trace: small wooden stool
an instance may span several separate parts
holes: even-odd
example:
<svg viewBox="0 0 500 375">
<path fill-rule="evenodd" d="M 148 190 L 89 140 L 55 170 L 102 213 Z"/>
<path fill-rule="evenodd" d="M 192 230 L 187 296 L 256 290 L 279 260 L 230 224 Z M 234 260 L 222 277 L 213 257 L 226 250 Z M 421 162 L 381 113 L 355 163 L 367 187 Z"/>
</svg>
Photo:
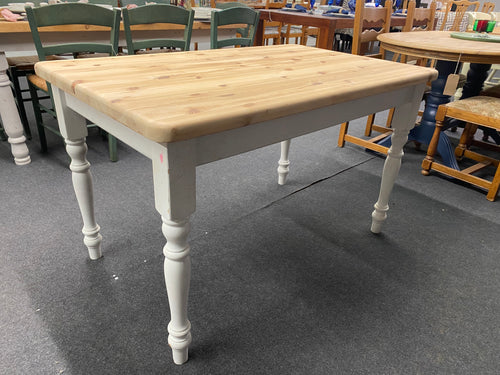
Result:
<svg viewBox="0 0 500 375">
<path fill-rule="evenodd" d="M 484 155 L 468 149 L 472 143 L 474 134 L 478 126 L 481 126 L 496 130 L 500 130 L 500 98 L 485 96 L 478 96 L 452 102 L 439 106 L 436 116 L 436 126 L 427 154 L 422 164 L 422 175 L 428 175 L 431 169 L 455 178 L 464 181 L 487 190 L 487 199 L 491 201 L 495 201 L 500 184 L 500 161 L 492 157 Z M 477 164 L 462 170 L 456 170 L 438 163 L 434 159 L 440 135 L 443 128 L 443 123 L 446 117 L 457 119 L 467 122 L 455 152 L 458 159 L 467 158 L 476 161 Z M 486 167 L 492 165 L 496 167 L 496 172 L 492 181 L 472 175 L 476 172 Z M 490 145 L 490 149 L 500 153 L 500 146 Z"/>
</svg>

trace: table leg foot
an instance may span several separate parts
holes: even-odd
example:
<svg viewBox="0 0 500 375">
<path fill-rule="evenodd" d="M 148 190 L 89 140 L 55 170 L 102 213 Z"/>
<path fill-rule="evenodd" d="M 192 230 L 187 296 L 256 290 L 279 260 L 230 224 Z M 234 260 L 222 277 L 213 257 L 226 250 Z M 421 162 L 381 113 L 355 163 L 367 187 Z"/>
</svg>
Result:
<svg viewBox="0 0 500 375">
<path fill-rule="evenodd" d="M 99 232 L 100 228 L 95 221 L 93 195 L 93 186 L 92 177 L 90 171 L 90 163 L 86 160 L 87 146 L 84 138 L 74 140 L 66 139 L 66 150 L 71 159 L 70 168 L 72 175 L 73 184 L 76 196 L 80 209 L 84 224 L 82 231 L 84 235 L 84 243 L 88 249 L 90 258 L 94 260 L 102 257 L 101 248 L 102 237 Z"/>
<path fill-rule="evenodd" d="M 168 220 L 162 216 L 162 231 L 167 240 L 163 250 L 165 256 L 164 269 L 166 285 L 169 301 L 171 316 L 171 320 L 168 326 L 169 337 L 168 342 L 172 349 L 174 363 L 181 364 L 187 361 L 188 357 L 188 347 L 192 340 L 191 332 L 191 325 L 187 317 L 187 312 L 188 294 L 190 281 L 191 265 L 189 253 L 190 249 L 187 239 L 189 231 L 189 224 L 188 220 L 178 221 Z"/>
<path fill-rule="evenodd" d="M 290 140 L 286 140 L 281 142 L 281 154 L 279 162 L 278 161 L 279 166 L 277 170 L 278 172 L 278 184 L 280 185 L 284 185 L 286 181 L 287 177 L 289 173 L 289 164 L 290 166 L 289 157 L 289 150 L 291 141 Z"/>
</svg>

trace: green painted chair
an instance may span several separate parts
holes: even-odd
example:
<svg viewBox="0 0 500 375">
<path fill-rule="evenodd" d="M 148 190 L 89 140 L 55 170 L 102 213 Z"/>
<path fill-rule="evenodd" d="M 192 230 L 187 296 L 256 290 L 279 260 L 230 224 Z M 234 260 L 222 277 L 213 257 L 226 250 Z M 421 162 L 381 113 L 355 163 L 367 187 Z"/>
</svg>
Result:
<svg viewBox="0 0 500 375">
<path fill-rule="evenodd" d="M 122 7 L 125 7 L 129 5 L 135 5 L 139 6 L 146 5 L 146 3 L 151 3 L 162 4 L 171 5 L 171 4 L 170 0 L 121 0 L 120 3 Z"/>
<path fill-rule="evenodd" d="M 256 32 L 259 20 L 259 12 L 247 7 L 232 7 L 216 12 L 212 12 L 211 19 L 211 49 L 216 49 L 231 46 L 253 46 Z M 246 24 L 249 29 L 245 34 L 240 37 L 235 37 L 224 39 L 218 39 L 218 27 L 228 25 L 236 25 L 238 24 Z"/>
<path fill-rule="evenodd" d="M 216 3 L 216 8 L 219 9 L 226 9 L 238 7 L 244 7 L 249 8 L 246 4 L 238 2 L 224 2 L 220 3 Z M 248 34 L 250 30 L 250 26 L 248 26 L 244 28 L 238 28 L 236 29 L 236 33 L 238 37 L 248 37 Z"/>
<path fill-rule="evenodd" d="M 25 7 L 35 47 L 40 61 L 63 58 L 73 58 L 82 55 L 88 57 L 104 55 L 115 56 L 118 48 L 120 19 L 120 12 L 118 8 L 110 9 L 89 3 L 60 3 L 41 7 Z M 76 25 L 79 24 L 109 27 L 109 42 L 75 42 L 55 44 L 47 44 L 42 42 L 39 31 L 40 27 L 63 25 Z M 43 122 L 43 112 L 56 117 L 51 97 L 50 105 L 45 105 L 39 100 L 38 91 L 40 90 L 51 95 L 50 84 L 34 74 L 28 77 L 29 84 L 42 151 L 47 151 L 47 144 L 45 130 L 46 129 L 60 136 L 59 130 Z M 116 138 L 108 134 L 109 155 L 111 161 L 117 161 Z"/>
<path fill-rule="evenodd" d="M 190 49 L 191 37 L 194 19 L 194 10 L 189 10 L 171 5 L 163 4 L 153 4 L 135 7 L 131 9 L 122 8 L 123 22 L 127 45 L 128 54 L 131 55 L 149 50 L 147 53 L 164 52 L 178 50 L 187 51 Z M 145 24 L 171 24 L 184 25 L 184 34 L 182 39 L 162 38 L 140 40 L 133 37 L 133 30 L 130 28 L 135 25 L 143 25 Z M 160 36 L 162 31 L 158 29 L 158 35 Z"/>
</svg>

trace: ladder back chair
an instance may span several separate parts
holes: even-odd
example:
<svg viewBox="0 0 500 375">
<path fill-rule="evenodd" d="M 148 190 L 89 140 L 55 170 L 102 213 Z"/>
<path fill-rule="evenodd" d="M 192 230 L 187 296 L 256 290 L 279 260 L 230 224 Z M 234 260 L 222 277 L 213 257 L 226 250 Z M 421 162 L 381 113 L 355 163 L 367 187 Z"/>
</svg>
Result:
<svg viewBox="0 0 500 375">
<path fill-rule="evenodd" d="M 477 145 L 473 138 L 477 128 L 480 126 L 500 132 L 500 99 L 495 97 L 477 96 L 452 102 L 439 106 L 436 116 L 436 127 L 425 158 L 422 163 L 422 175 L 429 175 L 432 170 L 487 190 L 487 200 L 495 201 L 500 185 L 500 160 L 475 150 L 471 149 L 471 145 Z M 466 122 L 465 127 L 455 151 L 456 157 L 460 160 L 464 158 L 472 160 L 477 163 L 460 170 L 453 169 L 442 164 L 435 160 L 435 156 L 440 136 L 443 129 L 443 123 L 448 117 Z M 491 155 L 500 155 L 500 145 L 487 144 L 489 149 L 497 153 Z M 493 167 L 492 178 L 485 172 L 487 167 Z M 483 175 L 473 175 L 481 172 Z"/>
<path fill-rule="evenodd" d="M 364 1 L 358 1 L 356 3 L 352 47 L 352 54 L 361 55 L 385 59 L 385 50 L 376 50 L 377 44 L 377 36 L 383 33 L 389 32 L 392 9 L 392 2 L 386 1 L 385 6 L 373 8 L 364 6 Z M 379 127 L 384 132 L 379 136 L 367 140 L 348 134 L 349 121 L 341 125 L 338 142 L 338 147 L 344 147 L 346 141 L 362 146 L 369 149 L 387 154 L 387 148 L 376 143 L 386 137 L 392 133 L 390 128 Z M 367 124 L 367 128 L 373 128 L 374 114 L 368 117 Z"/>
<path fill-rule="evenodd" d="M 477 12 L 480 5 L 480 1 L 456 0 L 458 1 L 450 0 L 445 3 L 445 8 L 443 20 L 439 28 L 440 31 L 446 30 L 453 31 L 459 31 L 466 12 L 469 11 Z M 448 22 L 448 18 L 452 16 L 453 14 L 454 18 L 452 22 Z"/>
<path fill-rule="evenodd" d="M 281 22 L 273 21 L 270 16 L 270 19 L 263 21 L 263 36 L 262 45 L 268 45 L 272 39 L 273 44 L 281 44 L 282 26 L 283 26 Z M 286 7 L 287 0 L 266 0 L 265 9 L 280 9 Z"/>
<path fill-rule="evenodd" d="M 481 12 L 485 13 L 489 13 L 493 11 L 494 11 L 495 7 L 495 3 L 491 2 L 487 2 L 483 3 L 483 8 L 482 6 Z"/>
<path fill-rule="evenodd" d="M 256 32 L 259 21 L 259 12 L 248 7 L 232 7 L 216 12 L 212 12 L 211 17 L 211 22 L 210 39 L 211 49 L 215 49 L 232 46 L 237 46 L 242 47 L 253 46 Z M 223 39 L 219 39 L 218 30 L 218 26 L 233 25 L 236 24 L 246 24 L 248 28 L 248 32 L 246 36 L 235 37 Z"/>
<path fill-rule="evenodd" d="M 178 50 L 187 51 L 190 49 L 191 38 L 194 19 L 194 10 L 190 10 L 172 5 L 162 4 L 151 4 L 128 9 L 122 7 L 122 15 L 127 47 L 127 54 L 132 55 L 139 53 L 148 53 L 169 52 Z M 184 26 L 183 39 L 176 39 L 164 37 L 160 37 L 164 31 L 158 30 L 158 38 L 150 39 L 139 39 L 133 37 L 134 32 L 132 28 L 137 25 L 146 25 L 149 24 L 175 24 Z"/>
<path fill-rule="evenodd" d="M 307 41 L 308 35 L 313 35 L 315 29 L 317 32 L 317 28 L 310 27 L 302 25 L 284 24 L 282 26 L 281 38 L 281 42 L 285 44 L 289 44 L 291 39 L 295 39 L 295 44 L 307 45 Z M 297 0 L 293 2 L 292 7 L 296 8 L 298 7 L 302 7 L 304 12 L 311 11 L 310 1 L 304 0 Z"/>
<path fill-rule="evenodd" d="M 63 58 L 72 58 L 80 56 L 104 55 L 115 56 L 118 48 L 120 17 L 120 12 L 118 8 L 108 9 L 98 5 L 83 3 L 60 3 L 37 8 L 25 7 L 35 47 L 40 61 Z M 47 26 L 70 25 L 77 25 L 77 24 L 101 26 L 106 27 L 109 31 L 109 42 L 74 42 L 55 44 L 44 43 L 38 29 Z M 34 112 L 40 139 L 42 151 L 47 151 L 46 129 L 60 136 L 59 130 L 44 123 L 42 113 L 48 113 L 55 118 L 56 114 L 53 106 L 51 88 L 47 82 L 33 73 L 28 76 L 30 91 L 33 101 Z M 108 140 L 110 160 L 117 161 L 116 138 L 108 134 Z M 47 106 L 41 103 L 38 96 L 38 89 L 50 96 L 51 105 Z"/>
</svg>

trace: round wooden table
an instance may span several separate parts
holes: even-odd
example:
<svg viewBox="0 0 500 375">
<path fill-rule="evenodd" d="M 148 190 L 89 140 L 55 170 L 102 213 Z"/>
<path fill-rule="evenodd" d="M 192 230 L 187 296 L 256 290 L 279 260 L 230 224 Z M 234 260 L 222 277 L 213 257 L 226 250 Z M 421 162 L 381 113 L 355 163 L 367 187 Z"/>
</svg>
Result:
<svg viewBox="0 0 500 375">
<path fill-rule="evenodd" d="M 437 59 L 436 68 L 439 73 L 438 78 L 432 82 L 432 87 L 427 99 L 426 105 L 420 126 L 415 127 L 410 133 L 409 140 L 414 140 L 428 145 L 434 132 L 436 111 L 439 105 L 450 102 L 450 95 L 444 95 L 443 91 L 448 75 L 458 72 L 460 68 L 459 64 L 465 62 L 471 63 L 467 77 L 467 81 L 463 89 L 462 98 L 470 97 L 479 94 L 491 65 L 500 63 L 500 43 L 467 40 L 452 38 L 449 31 L 424 31 L 418 32 L 385 33 L 379 36 L 380 47 L 388 51 L 423 58 Z M 458 169 L 453 148 L 448 138 L 442 133 L 438 146 L 438 152 L 447 166 Z"/>
</svg>

